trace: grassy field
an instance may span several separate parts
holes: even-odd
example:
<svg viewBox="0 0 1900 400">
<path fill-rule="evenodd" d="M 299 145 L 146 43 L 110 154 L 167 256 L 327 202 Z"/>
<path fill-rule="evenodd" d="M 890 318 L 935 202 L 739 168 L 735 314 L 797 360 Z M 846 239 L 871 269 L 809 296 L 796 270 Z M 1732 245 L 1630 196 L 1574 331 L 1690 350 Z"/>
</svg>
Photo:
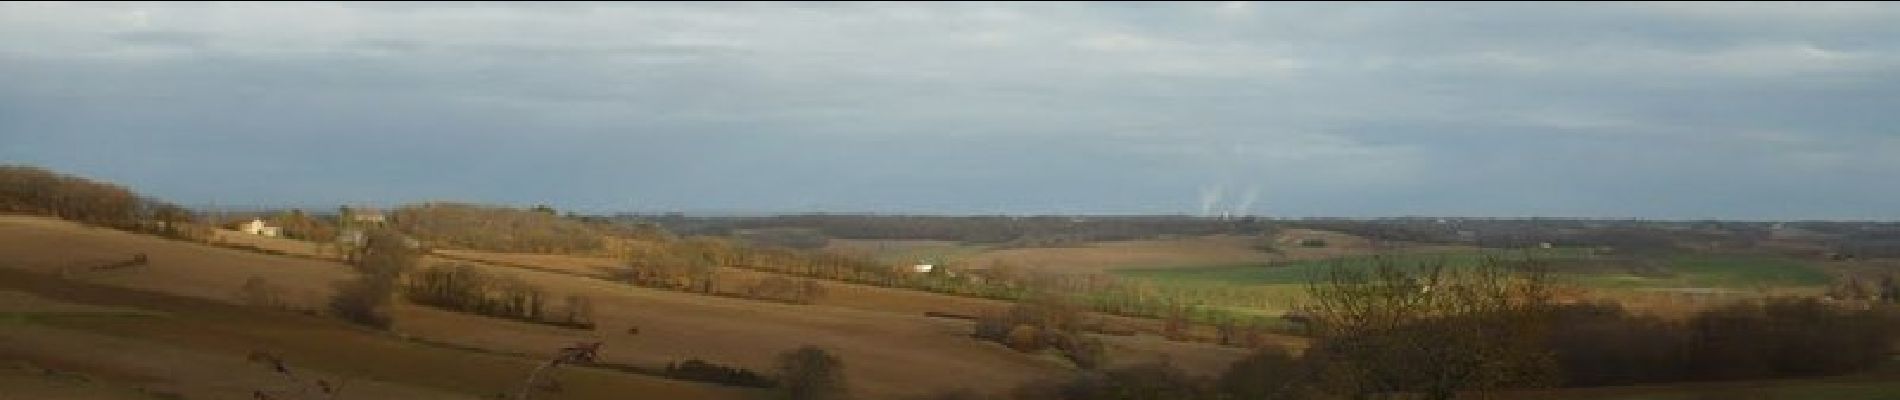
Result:
<svg viewBox="0 0 1900 400">
<path fill-rule="evenodd" d="M 1715 288 L 1802 287 L 1826 285 L 1830 277 L 1810 262 L 1778 257 L 1685 254 L 1648 259 L 1642 262 L 1661 264 L 1660 273 L 1638 274 L 1630 271 L 1593 268 L 1586 270 L 1564 270 L 1565 264 L 1554 264 L 1560 279 L 1591 287 L 1614 288 Z M 1332 267 L 1367 268 L 1384 259 L 1406 266 L 1440 262 L 1451 268 L 1476 266 L 1486 259 L 1511 260 L 1536 259 L 1558 261 L 1583 261 L 1589 257 L 1583 250 L 1558 248 L 1522 251 L 1489 250 L 1346 257 L 1322 260 L 1310 260 L 1270 263 L 1194 266 L 1169 266 L 1120 269 L 1113 272 L 1124 277 L 1170 283 L 1222 283 L 1240 285 L 1286 285 L 1307 283 Z"/>
<path fill-rule="evenodd" d="M 1180 267 L 1193 268 L 1215 265 L 1244 265 L 1327 259 L 1366 255 L 1380 252 L 1401 254 L 1470 251 L 1468 246 L 1404 244 L 1381 249 L 1365 239 L 1340 233 L 1289 228 L 1268 239 L 1257 236 L 1219 235 L 1089 243 L 1071 247 L 997 249 L 980 252 L 959 260 L 970 266 L 981 268 L 997 262 L 1029 267 L 1069 272 L 1096 272 L 1126 269 L 1146 269 Z M 1299 242 L 1307 239 L 1320 239 L 1328 244 L 1323 247 L 1302 247 Z"/>
<path fill-rule="evenodd" d="M 1171 265 L 1118 269 L 1110 271 L 1125 279 L 1147 282 L 1159 292 L 1196 302 L 1212 309 L 1244 315 L 1278 315 L 1303 301 L 1307 283 L 1322 276 L 1329 268 L 1368 268 L 1381 259 L 1390 260 L 1403 267 L 1435 262 L 1453 268 L 1476 266 L 1488 258 L 1503 260 L 1537 259 L 1550 261 L 1557 272 L 1553 277 L 1559 284 L 1590 290 L 1589 298 L 1617 298 L 1630 307 L 1674 314 L 1721 303 L 1723 299 L 1768 294 L 1809 294 L 1817 292 L 1831 280 L 1827 272 L 1812 262 L 1777 257 L 1687 254 L 1637 259 L 1592 257 L 1586 250 L 1558 248 L 1527 250 L 1465 250 L 1431 253 L 1419 252 L 1377 256 L 1353 256 L 1328 259 L 1216 265 Z M 1629 269 L 1625 263 L 1648 265 L 1648 269 Z"/>
<path fill-rule="evenodd" d="M 1581 274 L 1575 278 L 1585 286 L 1607 288 L 1709 288 L 1746 289 L 1762 287 L 1801 287 L 1824 286 L 1832 279 L 1822 270 L 1809 262 L 1785 258 L 1761 256 L 1707 255 L 1679 255 L 1665 258 L 1667 275 L 1654 277 L 1623 274 Z"/>
<path fill-rule="evenodd" d="M 1528 253 L 1516 251 L 1464 251 L 1429 253 L 1407 253 L 1377 256 L 1351 256 L 1325 259 L 1218 265 L 1169 265 L 1119 269 L 1112 271 L 1119 276 L 1168 283 L 1219 283 L 1241 285 L 1303 285 L 1334 266 L 1348 268 L 1366 268 L 1374 265 L 1381 259 L 1390 260 L 1404 267 L 1424 263 L 1441 262 L 1451 268 L 1475 266 L 1487 257 L 1511 260 L 1533 257 L 1567 257 L 1575 251 L 1552 249 Z"/>
</svg>

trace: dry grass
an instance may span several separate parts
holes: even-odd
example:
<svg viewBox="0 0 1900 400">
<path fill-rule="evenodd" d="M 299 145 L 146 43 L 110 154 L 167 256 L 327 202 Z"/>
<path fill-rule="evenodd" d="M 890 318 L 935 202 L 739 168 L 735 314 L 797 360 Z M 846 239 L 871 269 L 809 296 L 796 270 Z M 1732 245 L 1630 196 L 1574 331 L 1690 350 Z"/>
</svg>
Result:
<svg viewBox="0 0 1900 400">
<path fill-rule="evenodd" d="M 922 312 L 898 313 L 822 305 L 800 306 L 631 287 L 623 284 L 545 272 L 491 267 L 497 273 L 508 273 L 557 293 L 586 295 L 594 299 L 599 331 L 584 332 L 513 323 L 495 324 L 476 333 L 465 328 L 481 318 L 421 309 L 399 310 L 396 329 L 432 339 L 479 347 L 523 351 L 583 340 L 606 342 L 604 361 L 648 365 L 695 358 L 769 372 L 775 354 L 805 344 L 824 346 L 843 359 L 854 391 L 869 398 L 899 397 L 945 387 L 972 386 L 986 390 L 1002 390 L 1036 378 L 1061 373 L 1063 365 L 1016 354 L 1008 349 L 968 338 L 968 322 L 923 317 Z M 638 328 L 639 335 L 625 334 L 628 328 Z M 845 296 L 852 291 L 834 289 L 833 293 Z M 727 271 L 721 275 L 747 274 L 741 271 Z"/>
<path fill-rule="evenodd" d="M 352 276 L 348 267 L 339 263 L 266 255 L 240 250 L 220 248 L 101 228 L 83 226 L 69 222 L 39 217 L 0 215 L 0 260 L 6 260 L 0 267 L 52 274 L 129 259 L 139 254 L 146 254 L 149 264 L 136 268 L 95 271 L 71 272 L 70 278 L 82 281 L 212 299 L 233 299 L 245 280 L 258 275 L 286 288 L 285 301 L 295 307 L 315 308 L 325 300 L 332 284 Z"/>
<path fill-rule="evenodd" d="M 8 363 L 0 363 L 0 389 L 0 400 L 24 400 L 47 399 L 80 400 L 153 400 L 154 396 L 144 391 L 115 382 L 105 381 L 89 375 L 47 368 L 30 363 L 15 361 Z"/>
<path fill-rule="evenodd" d="M 0 290 L 0 316 L 26 316 L 38 314 L 60 314 L 64 315 L 79 314 L 98 314 L 121 315 L 151 314 L 149 311 L 127 307 L 114 307 L 64 302 L 50 299 L 30 293 L 10 290 Z"/>
<path fill-rule="evenodd" d="M 1008 308 L 1012 304 L 1005 301 L 946 295 L 913 290 L 829 281 L 821 281 L 826 294 L 806 309 L 843 308 L 894 314 L 907 317 L 919 316 L 926 312 L 942 312 L 961 315 L 979 315 Z M 1151 336 L 1145 336 L 1141 339 L 1117 340 L 1128 351 L 1114 352 L 1122 359 L 1134 361 L 1170 358 L 1179 366 L 1196 373 L 1216 374 L 1244 354 L 1243 350 L 1196 343 L 1167 342 Z M 602 276 L 598 267 L 612 265 L 617 261 L 608 258 L 575 256 L 506 254 L 471 251 L 448 251 L 457 257 L 527 264 L 537 268 Z M 715 287 L 724 290 L 736 290 L 764 278 L 783 275 L 759 271 L 727 268 L 719 270 L 715 276 Z M 1099 315 L 1112 330 L 1131 330 L 1156 335 L 1162 331 L 1162 322 L 1157 320 Z M 1303 348 L 1306 342 L 1300 338 L 1276 336 L 1275 341 L 1283 346 Z M 968 322 L 955 321 L 956 333 L 960 335 L 968 332 Z M 1199 336 L 1214 337 L 1214 331 L 1210 327 L 1197 327 Z"/>
<path fill-rule="evenodd" d="M 166 315 L 162 317 L 63 315 L 46 316 L 0 326 L 0 356 L 107 377 L 116 381 L 156 386 L 194 398 L 247 398 L 251 390 L 277 388 L 285 383 L 262 367 L 244 361 L 250 351 L 261 350 L 280 355 L 297 367 L 314 369 L 330 381 L 349 380 L 349 398 L 474 398 L 505 390 L 507 382 L 519 381 L 537 360 L 481 354 L 421 345 L 323 318 L 230 305 L 195 298 L 67 281 L 48 276 L 0 269 L 0 287 L 66 302 L 147 309 Z M 632 394 L 647 394 L 666 397 L 733 398 L 744 392 L 710 386 L 592 370 L 565 371 L 559 376 L 568 391 L 547 398 L 596 398 Z"/>
</svg>

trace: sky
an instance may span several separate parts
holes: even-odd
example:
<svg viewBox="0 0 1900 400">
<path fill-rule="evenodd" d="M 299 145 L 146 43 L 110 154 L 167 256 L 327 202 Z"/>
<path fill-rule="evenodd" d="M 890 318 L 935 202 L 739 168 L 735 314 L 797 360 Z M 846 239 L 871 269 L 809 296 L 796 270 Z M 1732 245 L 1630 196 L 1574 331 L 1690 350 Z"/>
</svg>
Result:
<svg viewBox="0 0 1900 400">
<path fill-rule="evenodd" d="M 0 163 L 28 164 L 117 183 L 181 204 L 335 207 L 448 200 L 511 205 L 543 204 L 578 212 L 859 212 L 957 214 L 1240 214 L 1274 216 L 1446 216 L 1725 219 L 1900 219 L 1900 3 L 562 3 L 40 3 L 0 2 Z"/>
</svg>

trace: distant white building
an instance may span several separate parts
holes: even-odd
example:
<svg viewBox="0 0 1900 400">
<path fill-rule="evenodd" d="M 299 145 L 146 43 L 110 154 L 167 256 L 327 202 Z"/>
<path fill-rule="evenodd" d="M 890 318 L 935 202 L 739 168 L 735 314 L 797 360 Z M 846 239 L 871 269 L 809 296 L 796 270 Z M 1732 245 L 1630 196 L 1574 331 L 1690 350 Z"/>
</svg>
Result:
<svg viewBox="0 0 1900 400">
<path fill-rule="evenodd" d="M 255 218 L 251 221 L 239 225 L 239 231 L 249 234 L 270 237 L 276 237 L 281 235 L 281 228 L 267 225 L 265 221 Z"/>
<path fill-rule="evenodd" d="M 380 225 L 386 222 L 386 215 L 378 209 L 365 207 L 343 207 L 340 216 L 344 223 L 350 225 Z"/>
<path fill-rule="evenodd" d="M 934 270 L 934 265 L 930 264 L 917 264 L 912 266 L 912 271 L 916 273 L 928 273 Z"/>
</svg>

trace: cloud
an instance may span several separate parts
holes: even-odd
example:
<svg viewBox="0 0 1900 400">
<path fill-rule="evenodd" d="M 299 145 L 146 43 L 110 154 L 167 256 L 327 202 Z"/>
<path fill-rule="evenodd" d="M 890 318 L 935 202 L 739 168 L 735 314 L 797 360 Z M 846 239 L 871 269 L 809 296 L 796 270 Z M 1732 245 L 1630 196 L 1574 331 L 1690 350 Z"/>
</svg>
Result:
<svg viewBox="0 0 1900 400">
<path fill-rule="evenodd" d="M 1220 185 L 1236 197 L 1257 186 L 1267 215 L 1533 214 L 1597 216 L 1900 217 L 1877 204 L 1900 202 L 1900 189 L 1864 184 L 1899 178 L 1891 127 L 1900 125 L 1900 29 L 1892 3 L 1517 3 L 883 3 L 694 3 L 381 3 L 8 3 L 0 6 L 0 76 L 23 77 L 0 86 L 0 160 L 35 163 L 115 180 L 184 202 L 388 203 L 449 197 L 601 211 L 695 209 L 1197 213 L 1205 186 Z"/>
</svg>

